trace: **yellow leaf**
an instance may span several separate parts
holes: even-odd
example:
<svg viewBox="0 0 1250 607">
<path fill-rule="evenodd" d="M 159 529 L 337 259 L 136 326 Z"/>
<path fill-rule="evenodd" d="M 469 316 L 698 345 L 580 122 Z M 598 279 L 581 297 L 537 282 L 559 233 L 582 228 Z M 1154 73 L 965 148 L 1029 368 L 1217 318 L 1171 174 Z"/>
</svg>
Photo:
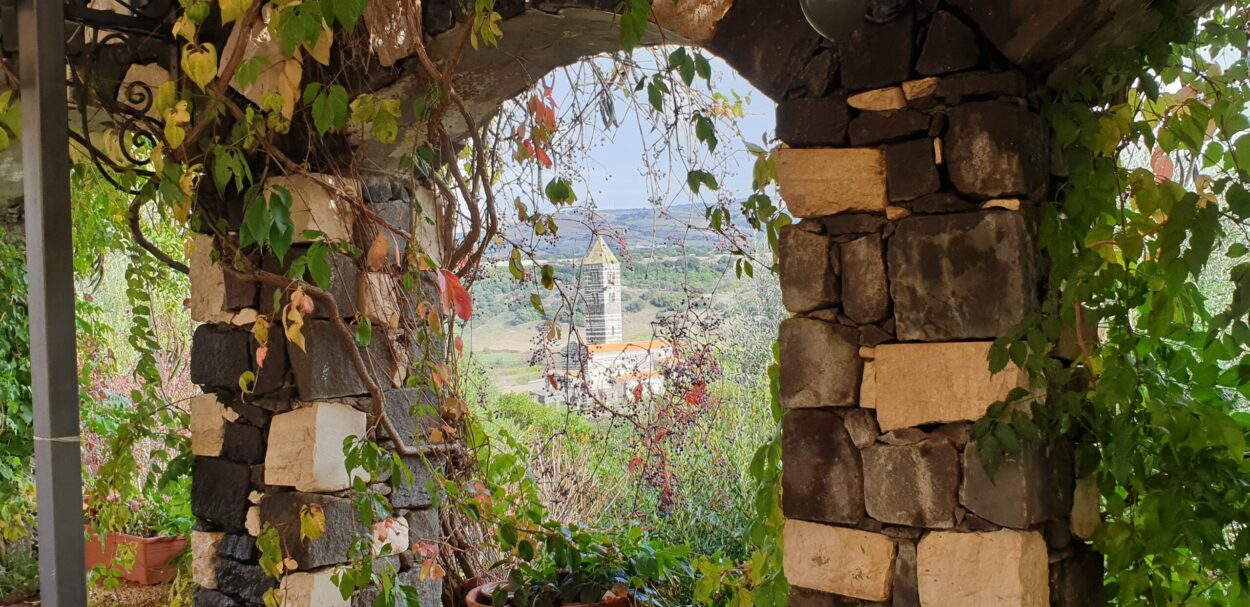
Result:
<svg viewBox="0 0 1250 607">
<path fill-rule="evenodd" d="M 165 115 L 169 110 L 173 109 L 178 102 L 178 92 L 176 84 L 172 79 L 163 83 L 158 87 L 155 98 L 154 107 L 161 115 Z"/>
<path fill-rule="evenodd" d="M 176 21 L 173 27 L 173 34 L 176 38 L 181 37 L 190 42 L 194 42 L 197 34 L 197 29 L 195 24 L 188 16 L 184 14 Z"/>
<path fill-rule="evenodd" d="M 174 122 L 166 122 L 165 130 L 165 137 L 170 146 L 176 148 L 182 145 L 185 139 L 186 135 L 185 129 L 179 126 Z"/>
<path fill-rule="evenodd" d="M 203 90 L 215 77 L 218 69 L 218 56 L 215 46 L 210 43 L 206 43 L 199 48 L 191 44 L 184 45 L 182 56 L 182 67 L 191 79 Z"/>
<path fill-rule="evenodd" d="M 251 0 L 219 0 L 222 25 L 227 24 L 241 17 L 247 10 L 251 4 Z"/>
<path fill-rule="evenodd" d="M 330 52 L 333 45 L 333 31 L 327 26 L 323 26 L 322 30 L 314 46 L 309 49 L 310 54 L 318 63 L 329 66 L 330 61 Z"/>
<path fill-rule="evenodd" d="M 267 344 L 269 339 L 269 321 L 264 317 L 258 317 L 253 326 L 252 333 L 257 342 L 262 346 Z"/>
<path fill-rule="evenodd" d="M 282 99 L 283 104 L 281 113 L 284 118 L 290 119 L 293 115 L 297 100 L 300 96 L 300 86 L 302 79 L 302 62 L 297 58 L 284 60 L 282 77 L 279 82 L 278 91 Z"/>
<path fill-rule="evenodd" d="M 293 306 L 288 306 L 288 309 L 284 326 L 286 338 L 302 350 L 306 351 L 304 336 L 302 335 L 303 315 Z"/>
</svg>

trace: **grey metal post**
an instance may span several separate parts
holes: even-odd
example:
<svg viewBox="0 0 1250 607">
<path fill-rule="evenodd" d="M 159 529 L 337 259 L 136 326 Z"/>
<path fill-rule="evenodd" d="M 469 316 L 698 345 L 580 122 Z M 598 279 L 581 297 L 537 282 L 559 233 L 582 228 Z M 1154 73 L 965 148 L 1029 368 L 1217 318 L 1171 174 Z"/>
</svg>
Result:
<svg viewBox="0 0 1250 607">
<path fill-rule="evenodd" d="M 19 28 L 26 236 L 28 272 L 31 358 L 35 440 L 37 509 L 41 604 L 53 607 L 86 607 L 87 599 L 85 576 L 77 372 L 67 120 L 64 8 L 62 0 L 20 0 L 18 7 Z"/>
</svg>

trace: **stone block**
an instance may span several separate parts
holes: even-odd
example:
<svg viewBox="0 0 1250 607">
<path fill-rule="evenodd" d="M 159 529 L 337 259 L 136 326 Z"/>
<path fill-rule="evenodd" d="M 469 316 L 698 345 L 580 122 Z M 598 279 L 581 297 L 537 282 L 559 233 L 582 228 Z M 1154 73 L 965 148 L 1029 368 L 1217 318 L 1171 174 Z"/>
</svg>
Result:
<svg viewBox="0 0 1250 607">
<path fill-rule="evenodd" d="M 248 493 L 250 489 L 250 467 L 218 458 L 196 457 L 193 462 L 192 470 L 191 506 L 193 515 L 226 531 L 238 531 L 243 529 L 248 505 Z"/>
<path fill-rule="evenodd" d="M 846 604 L 846 599 L 832 594 L 791 585 L 788 597 L 788 607 L 844 607 Z"/>
<path fill-rule="evenodd" d="M 979 204 L 965 200 L 954 194 L 942 192 L 923 196 L 911 201 L 901 203 L 914 213 L 925 214 L 934 214 L 957 213 L 979 210 Z"/>
<path fill-rule="evenodd" d="M 972 513 L 999 526 L 1026 529 L 1051 519 L 1068 515 L 1073 505 L 1073 462 L 1070 448 L 1031 444 L 1022 446 L 1019 454 L 1006 457 L 998 466 L 992 478 L 988 475 L 981 462 L 976 441 L 971 441 L 965 449 L 963 465 L 963 480 L 960 490 L 960 502 Z"/>
<path fill-rule="evenodd" d="M 221 456 L 232 461 L 247 464 L 258 464 L 264 461 L 265 447 L 265 440 L 263 431 L 258 427 L 236 423 L 228 423 L 225 428 Z"/>
<path fill-rule="evenodd" d="M 917 106 L 926 106 L 932 104 L 932 98 L 936 93 L 937 88 L 941 80 L 934 77 L 920 79 L 907 81 L 902 84 L 904 96 L 910 105 Z"/>
<path fill-rule="evenodd" d="M 251 370 L 251 333 L 239 330 L 219 329 L 210 325 L 200 325 L 193 333 L 190 369 L 190 380 L 199 386 L 237 391 L 239 380 L 243 373 Z"/>
<path fill-rule="evenodd" d="M 321 238 L 305 238 L 304 231 L 315 231 L 323 233 L 325 238 L 333 240 L 349 240 L 352 235 L 351 228 L 355 213 L 350 200 L 340 195 L 357 196 L 359 187 L 353 180 L 327 174 L 295 175 L 271 177 L 266 184 L 267 195 L 271 195 L 274 187 L 283 187 L 291 194 L 291 219 L 295 227 L 295 243 L 313 242 Z"/>
<path fill-rule="evenodd" d="M 313 572 L 297 572 L 283 577 L 281 588 L 284 607 L 350 607 L 350 600 L 342 598 L 342 594 L 332 579 L 336 568 L 328 568 Z"/>
<path fill-rule="evenodd" d="M 328 257 L 331 273 L 330 283 L 326 290 L 333 299 L 342 318 L 354 317 L 358 311 L 359 279 L 360 270 L 355 260 L 347 255 L 331 252 Z M 289 275 L 291 263 L 307 252 L 307 247 L 295 246 L 288 254 L 286 260 L 281 262 L 271 255 L 266 256 L 262 262 L 262 267 L 266 271 L 282 275 Z M 274 310 L 275 289 L 267 286 L 260 292 L 260 309 L 268 313 Z M 311 318 L 325 319 L 330 317 L 330 306 L 319 299 L 314 298 L 314 310 Z M 289 302 L 289 294 L 284 293 L 281 302 L 281 306 Z M 306 274 L 304 278 L 312 282 L 311 276 Z"/>
<path fill-rule="evenodd" d="M 831 523 L 858 524 L 865 515 L 864 492 L 864 476 L 860 455 L 841 417 L 829 410 L 793 410 L 786 413 L 783 420 L 783 511 L 787 518 Z"/>
<path fill-rule="evenodd" d="M 784 148 L 777 152 L 776 163 L 780 192 L 792 214 L 798 217 L 818 217 L 850 211 L 884 212 L 887 205 L 884 154 L 878 149 L 842 149 L 826 148 L 806 149 Z"/>
<path fill-rule="evenodd" d="M 896 18 L 884 24 L 873 23 L 865 19 L 859 20 L 843 41 L 839 41 L 842 83 L 851 90 L 862 90 L 882 87 L 898 83 L 911 78 L 915 17 L 909 8 Z"/>
<path fill-rule="evenodd" d="M 890 242 L 888 257 L 889 279 L 899 340 L 904 341 L 934 341 L 993 338 L 1005 335 L 1039 307 L 1039 281 L 1038 258 L 1032 227 L 1021 213 L 987 211 L 967 214 L 915 216 L 899 221 Z"/>
<path fill-rule="evenodd" d="M 840 245 L 842 275 L 841 280 L 842 304 L 843 312 L 854 322 L 860 324 L 869 324 L 883 320 L 889 315 L 890 307 L 889 289 L 887 281 L 882 239 L 878 234 L 871 234 Z"/>
<path fill-rule="evenodd" d="M 1071 555 L 1050 566 L 1051 607 L 1102 607 L 1108 603 L 1103 598 L 1104 557 L 1084 543 L 1076 543 Z"/>
<path fill-rule="evenodd" d="M 203 394 L 192 398 L 189 405 L 190 411 L 191 448 L 193 456 L 216 457 L 221 456 L 225 434 L 225 408 L 220 402 L 215 394 Z"/>
<path fill-rule="evenodd" d="M 248 562 L 256 560 L 259 556 L 255 538 L 245 533 L 226 534 L 217 548 L 217 556 L 233 559 L 242 562 Z"/>
<path fill-rule="evenodd" d="M 347 562 L 350 549 L 358 535 L 368 532 L 351 500 L 327 495 L 297 492 L 271 494 L 261 502 L 260 513 L 262 522 L 277 529 L 289 555 L 297 563 L 297 570 L 306 571 Z M 316 540 L 301 540 L 299 533 L 300 508 L 314 504 L 320 506 L 326 517 L 326 531 Z"/>
<path fill-rule="evenodd" d="M 219 591 L 239 599 L 246 605 L 262 605 L 264 595 L 268 590 L 277 587 L 277 582 L 266 574 L 258 564 L 245 564 L 226 558 L 217 558 L 216 563 L 216 573 Z"/>
<path fill-rule="evenodd" d="M 795 148 L 839 146 L 846 144 L 849 113 L 845 97 L 835 97 L 814 99 L 802 98 L 778 102 L 776 113 L 776 131 L 778 139 Z"/>
<path fill-rule="evenodd" d="M 823 235 L 813 233 L 793 225 L 782 228 L 779 245 L 780 279 L 783 303 L 789 312 L 800 313 L 835 306 L 840 298 L 840 285 L 831 262 L 832 239 Z"/>
<path fill-rule="evenodd" d="M 845 213 L 821 218 L 820 223 L 824 226 L 826 233 L 831 236 L 857 235 L 881 232 L 886 223 L 886 219 L 881 214 L 865 213 Z"/>
<path fill-rule="evenodd" d="M 945 139 L 945 163 L 952 183 L 963 194 L 983 199 L 1021 196 L 1040 199 L 1045 193 L 1049 177 L 1048 128 L 1040 116 L 1017 104 L 994 101 L 964 104 L 950 109 L 948 130 Z"/>
<path fill-rule="evenodd" d="M 189 264 L 190 294 L 189 303 L 191 319 L 196 322 L 228 323 L 233 315 L 225 309 L 225 278 L 222 268 L 212 260 L 214 249 L 214 240 L 212 236 L 200 234 L 195 236 L 189 246 Z"/>
<path fill-rule="evenodd" d="M 1075 537 L 1086 540 L 1092 539 L 1102 524 L 1101 516 L 1100 491 L 1096 481 L 1092 476 L 1076 480 L 1073 495 L 1073 504 L 1070 516 L 1070 530 Z"/>
<path fill-rule="evenodd" d="M 927 134 L 930 128 L 930 119 L 928 115 L 913 110 L 902 110 L 890 112 L 864 112 L 850 122 L 848 129 L 848 137 L 852 146 L 868 146 L 915 138 Z"/>
<path fill-rule="evenodd" d="M 400 266 L 403 262 L 408 242 L 398 230 L 412 234 L 412 205 L 399 201 L 368 205 L 368 209 L 377 215 L 378 219 L 362 214 L 357 219 L 354 226 L 354 243 L 362 251 L 369 251 L 380 236 L 386 252 L 378 269 Z"/>
<path fill-rule="evenodd" d="M 917 565 L 920 602 L 926 607 L 1049 607 L 1048 558 L 1045 541 L 1039 533 L 1002 530 L 985 533 L 933 532 L 924 537 L 918 544 Z"/>
<path fill-rule="evenodd" d="M 256 379 L 253 388 L 253 395 L 257 397 L 270 396 L 285 399 L 293 389 L 290 374 L 290 362 L 285 334 L 279 324 L 271 328 L 267 345 L 268 349 L 263 365 L 255 369 Z M 257 345 L 253 340 L 253 345 Z"/>
<path fill-rule="evenodd" d="M 884 344 L 876 347 L 872 374 L 865 373 L 861 405 L 877 409 L 877 420 L 882 430 L 887 431 L 930 424 L 979 420 L 991 404 L 1004 399 L 1013 388 L 1028 387 L 1027 372 L 1010 365 L 998 374 L 990 374 L 987 358 L 992 342 L 952 342 L 924 344 Z"/>
<path fill-rule="evenodd" d="M 194 593 L 192 603 L 194 607 L 239 607 L 239 603 L 230 597 L 214 590 L 210 590 L 206 588 L 197 588 Z"/>
<path fill-rule="evenodd" d="M 436 467 L 441 467 L 440 463 L 415 456 L 408 456 L 401 458 L 406 467 L 412 472 L 411 479 L 392 477 L 390 481 L 392 492 L 390 497 L 392 505 L 397 508 L 427 508 L 432 505 L 430 486 Z"/>
<path fill-rule="evenodd" d="M 981 54 L 980 43 L 975 32 L 957 17 L 946 11 L 939 11 L 933 15 L 923 46 L 916 64 L 916 71 L 924 75 L 938 75 L 976 67 L 980 61 Z"/>
<path fill-rule="evenodd" d="M 784 549 L 783 566 L 786 577 L 793 586 L 871 601 L 885 601 L 890 598 L 896 547 L 892 539 L 880 534 L 795 520 L 786 520 L 784 530 Z"/>
<path fill-rule="evenodd" d="M 351 486 L 351 478 L 345 466 L 344 441 L 351 436 L 364 437 L 367 416 L 349 405 L 326 402 L 317 402 L 273 417 L 269 433 L 267 453 L 265 459 L 265 481 L 267 485 L 293 487 L 300 491 L 317 492 L 343 491 Z"/>
<path fill-rule="evenodd" d="M 928 439 L 910 445 L 896 446 L 880 444 L 863 449 L 865 505 L 869 516 L 883 523 L 938 529 L 955 527 L 960 474 L 959 454 L 949 442 L 941 439 Z"/>
<path fill-rule="evenodd" d="M 306 348 L 302 349 L 291 343 L 287 343 L 287 351 L 299 399 L 308 402 L 327 399 L 366 395 L 368 390 L 358 374 L 347 348 L 355 345 L 348 346 L 329 321 L 308 321 L 302 328 Z M 375 381 L 381 386 L 385 386 L 391 373 L 392 357 L 385 332 L 382 328 L 375 327 L 372 341 L 368 347 L 360 350 L 365 363 Z"/>
<path fill-rule="evenodd" d="M 875 414 L 871 409 L 857 408 L 853 408 L 840 411 L 847 432 L 856 448 L 862 449 L 874 443 L 881 432 L 875 418 Z"/>
<path fill-rule="evenodd" d="M 863 111 L 888 111 L 905 109 L 908 103 L 901 85 L 867 91 L 852 95 L 847 100 L 847 104 L 851 107 Z"/>
<path fill-rule="evenodd" d="M 386 391 L 383 396 L 383 404 L 388 418 L 407 445 L 414 446 L 424 444 L 430 431 L 442 425 L 442 420 L 439 413 L 439 399 L 429 388 L 406 388 Z"/>
<path fill-rule="evenodd" d="M 404 303 L 407 299 L 397 278 L 385 272 L 362 272 L 358 276 L 360 313 L 371 320 L 375 326 L 398 327 L 402 318 L 407 311 Z"/>
<path fill-rule="evenodd" d="M 943 76 L 934 94 L 951 107 L 972 99 L 992 99 L 1005 96 L 1010 97 L 1024 97 L 1028 92 L 1028 84 L 1023 74 L 1016 71 L 990 72 L 980 71 Z"/>
<path fill-rule="evenodd" d="M 444 538 L 439 518 L 438 510 L 429 508 L 418 510 L 407 511 L 404 516 L 408 523 L 410 546 L 416 546 L 427 543 L 441 543 Z"/>
<path fill-rule="evenodd" d="M 223 532 L 192 531 L 190 539 L 192 562 L 191 572 L 193 581 L 200 587 L 212 590 L 217 589 L 217 583 L 215 571 L 215 563 L 218 547 L 225 536 Z"/>
<path fill-rule="evenodd" d="M 891 607 L 923 607 L 920 601 L 917 574 L 917 550 L 915 542 L 907 540 L 896 541 L 897 550 L 892 587 L 892 600 Z M 891 528 L 897 530 L 903 528 Z"/>
<path fill-rule="evenodd" d="M 779 342 L 781 353 L 780 376 L 782 404 L 789 409 L 855 405 L 861 370 L 861 360 L 858 355 L 858 335 L 855 329 L 811 319 L 791 318 L 781 322 Z"/>
<path fill-rule="evenodd" d="M 885 153 L 889 198 L 890 202 L 904 202 L 937 192 L 941 186 L 941 179 L 938 173 L 934 153 L 933 139 L 924 138 L 886 146 Z"/>
</svg>

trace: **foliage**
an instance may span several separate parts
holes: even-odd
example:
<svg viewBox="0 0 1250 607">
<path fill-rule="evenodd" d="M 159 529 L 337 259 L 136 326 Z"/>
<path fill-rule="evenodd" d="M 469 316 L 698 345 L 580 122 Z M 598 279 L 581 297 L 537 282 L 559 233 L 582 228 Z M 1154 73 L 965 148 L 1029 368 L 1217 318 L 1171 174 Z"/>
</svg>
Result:
<svg viewBox="0 0 1250 607">
<path fill-rule="evenodd" d="M 26 300 L 25 259 L 22 251 L 0 239 L 0 296 L 4 301 L 0 308 L 0 497 L 0 535 L 0 539 L 11 541 L 25 535 L 29 506 L 33 441 L 29 339 Z"/>
</svg>

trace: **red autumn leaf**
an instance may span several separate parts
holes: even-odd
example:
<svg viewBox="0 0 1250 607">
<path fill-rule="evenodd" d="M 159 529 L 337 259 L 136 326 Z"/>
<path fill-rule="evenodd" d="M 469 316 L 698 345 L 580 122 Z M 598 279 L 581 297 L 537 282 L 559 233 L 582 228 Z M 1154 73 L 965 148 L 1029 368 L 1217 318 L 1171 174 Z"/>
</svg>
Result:
<svg viewBox="0 0 1250 607">
<path fill-rule="evenodd" d="M 1172 159 L 1161 148 L 1156 147 L 1151 157 L 1151 168 L 1155 175 L 1156 181 L 1160 183 L 1171 180 L 1174 174 L 1174 165 Z"/>
<path fill-rule="evenodd" d="M 463 341 L 462 336 L 457 335 L 454 341 L 454 347 L 458 354 L 463 354 Z"/>
<path fill-rule="evenodd" d="M 553 163 L 550 157 L 544 149 L 539 147 L 534 150 L 538 160 L 541 165 L 546 168 L 553 168 Z"/>
<path fill-rule="evenodd" d="M 468 321 L 473 315 L 473 304 L 471 296 L 455 274 L 445 269 L 439 269 L 439 285 L 443 300 L 443 308 L 445 313 L 449 310 L 454 309 L 456 315 L 463 320 Z"/>
<path fill-rule="evenodd" d="M 554 390 L 559 388 L 558 382 L 555 375 L 549 373 L 547 376 L 550 386 Z"/>
<path fill-rule="evenodd" d="M 255 356 L 256 363 L 258 369 L 263 368 L 267 358 L 268 350 L 268 346 L 261 346 L 256 349 Z"/>
<path fill-rule="evenodd" d="M 635 472 L 642 467 L 643 462 L 642 457 L 636 456 L 631 458 L 628 464 L 628 469 L 631 473 Z"/>
</svg>

